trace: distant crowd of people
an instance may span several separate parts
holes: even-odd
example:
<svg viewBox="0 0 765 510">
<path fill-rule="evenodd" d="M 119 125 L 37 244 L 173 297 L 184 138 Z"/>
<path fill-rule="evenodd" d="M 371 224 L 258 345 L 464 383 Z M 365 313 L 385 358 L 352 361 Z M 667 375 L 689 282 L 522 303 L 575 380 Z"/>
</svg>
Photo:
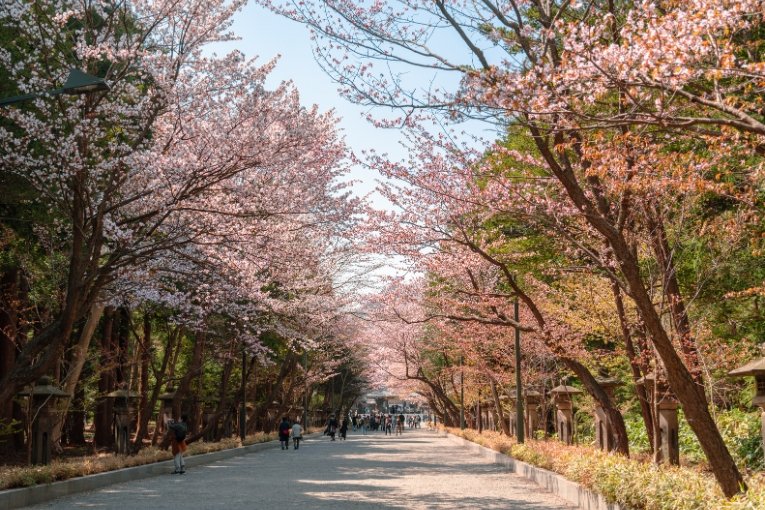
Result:
<svg viewBox="0 0 765 510">
<path fill-rule="evenodd" d="M 422 419 L 420 415 L 412 415 L 406 416 L 403 414 L 394 414 L 373 413 L 368 415 L 352 415 L 351 420 L 352 430 L 365 434 L 369 431 L 383 431 L 385 435 L 391 435 L 395 432 L 396 436 L 402 434 L 406 426 L 411 429 L 420 428 Z"/>
<path fill-rule="evenodd" d="M 330 437 L 332 442 L 338 437 L 342 440 L 346 439 L 349 427 L 354 431 L 360 431 L 363 435 L 370 431 L 383 431 L 385 435 L 402 435 L 405 427 L 412 429 L 420 428 L 422 420 L 421 415 L 414 415 L 373 413 L 368 415 L 360 415 L 356 414 L 338 421 L 334 414 L 330 415 L 323 434 Z M 186 436 L 188 432 L 187 415 L 182 415 L 179 421 L 168 420 L 166 424 L 174 458 L 174 469 L 173 474 L 185 474 L 185 467 L 183 453 L 186 449 Z M 281 450 L 290 450 L 290 440 L 294 450 L 299 449 L 300 443 L 303 438 L 303 428 L 298 421 L 292 422 L 285 415 L 277 427 Z"/>
<path fill-rule="evenodd" d="M 355 414 L 349 418 L 344 418 L 338 422 L 336 415 L 331 415 L 327 422 L 323 435 L 329 436 L 333 442 L 338 435 L 342 441 L 346 439 L 349 426 L 353 432 L 359 431 L 364 435 L 371 431 L 381 431 L 386 435 L 401 435 L 406 427 L 411 429 L 420 428 L 422 420 L 421 415 L 413 415 L 374 413 L 367 415 L 359 415 Z"/>
<path fill-rule="evenodd" d="M 369 415 L 354 415 L 338 420 L 333 413 L 327 420 L 323 433 L 333 441 L 337 439 L 346 440 L 349 427 L 353 432 L 358 431 L 365 435 L 369 431 L 383 431 L 385 435 L 402 435 L 406 426 L 411 429 L 420 428 L 422 420 L 421 415 L 414 415 L 373 413 Z M 287 417 L 283 417 L 278 427 L 279 438 L 282 450 L 289 450 L 291 440 L 295 450 L 299 449 L 299 445 L 303 435 L 303 429 L 299 422 L 291 422 Z"/>
</svg>

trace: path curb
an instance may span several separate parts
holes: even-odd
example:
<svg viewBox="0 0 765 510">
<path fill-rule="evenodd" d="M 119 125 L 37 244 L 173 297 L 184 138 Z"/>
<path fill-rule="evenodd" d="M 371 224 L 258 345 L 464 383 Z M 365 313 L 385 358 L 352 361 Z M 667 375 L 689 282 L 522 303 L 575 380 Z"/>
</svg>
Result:
<svg viewBox="0 0 765 510">
<path fill-rule="evenodd" d="M 503 466 L 509 471 L 528 479 L 564 500 L 575 505 L 584 510 L 629 510 L 616 503 L 608 503 L 603 496 L 588 489 L 577 483 L 567 479 L 556 473 L 534 466 L 452 434 L 445 433 L 449 439 L 470 450 L 475 452 L 497 464 Z"/>
<path fill-rule="evenodd" d="M 153 476 L 169 474 L 174 468 L 172 459 L 143 465 L 58 481 L 50 483 L 15 489 L 0 491 L 0 510 L 11 510 L 46 502 L 56 498 L 83 492 L 92 491 L 113 484 L 136 480 Z M 277 440 L 186 457 L 184 459 L 187 468 L 197 466 L 273 448 L 277 445 Z M 318 437 L 318 434 L 311 434 L 304 437 Z"/>
</svg>

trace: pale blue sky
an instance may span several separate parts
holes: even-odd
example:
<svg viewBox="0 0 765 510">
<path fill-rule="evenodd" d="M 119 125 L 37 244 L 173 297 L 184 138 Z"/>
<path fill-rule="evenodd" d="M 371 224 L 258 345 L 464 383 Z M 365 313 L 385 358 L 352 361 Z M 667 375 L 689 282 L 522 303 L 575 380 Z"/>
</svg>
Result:
<svg viewBox="0 0 765 510">
<path fill-rule="evenodd" d="M 281 54 L 280 59 L 267 84 L 273 88 L 284 80 L 294 81 L 304 105 L 317 104 L 322 111 L 335 110 L 348 145 L 354 153 L 361 156 L 363 150 L 374 149 L 379 153 L 388 153 L 393 160 L 406 159 L 406 150 L 400 145 L 401 133 L 397 130 L 376 128 L 364 118 L 369 109 L 353 104 L 338 95 L 337 86 L 321 69 L 313 58 L 309 31 L 305 26 L 275 14 L 251 1 L 243 10 L 236 15 L 232 31 L 242 39 L 215 49 L 220 53 L 235 48 L 241 51 L 249 58 L 257 57 L 262 64 Z M 353 190 L 359 195 L 365 195 L 373 191 L 379 176 L 364 168 L 357 167 L 352 170 L 350 178 L 361 181 Z M 390 267 L 372 272 L 383 276 L 401 273 L 391 267 L 397 263 L 394 259 L 385 260 Z M 433 85 L 432 76 L 414 71 L 408 75 L 414 79 L 422 79 L 424 86 Z M 371 196 L 373 206 L 387 209 L 391 205 L 378 196 Z M 470 126 L 473 133 L 479 133 L 487 127 L 484 123 L 476 122 Z M 375 288 L 375 281 L 368 281 L 370 287 Z M 379 111 L 374 113 L 382 115 L 390 112 Z M 456 81 L 457 75 L 449 78 Z"/>
<path fill-rule="evenodd" d="M 259 61 L 264 63 L 277 56 L 281 57 L 267 84 L 274 87 L 283 80 L 293 80 L 305 105 L 317 104 L 322 111 L 335 110 L 337 116 L 341 118 L 341 126 L 348 145 L 356 154 L 361 155 L 362 150 L 373 148 L 380 152 L 387 152 L 396 159 L 404 158 L 405 153 L 398 143 L 400 134 L 397 130 L 377 129 L 361 117 L 369 110 L 351 103 L 338 95 L 336 85 L 320 68 L 313 58 L 309 32 L 305 26 L 272 13 L 251 1 L 235 18 L 233 31 L 242 39 L 224 48 L 233 46 L 251 58 L 257 56 Z M 376 176 L 361 168 L 355 168 L 351 177 L 364 182 L 354 190 L 360 194 L 364 194 L 374 189 Z"/>
<path fill-rule="evenodd" d="M 405 149 L 400 146 L 401 134 L 399 130 L 374 128 L 364 117 L 371 110 L 351 103 L 338 95 L 337 86 L 321 69 L 313 58 L 309 31 L 305 26 L 273 13 L 254 2 L 249 2 L 242 11 L 236 14 L 232 31 L 242 39 L 217 49 L 220 53 L 234 47 L 250 58 L 257 57 L 264 63 L 277 56 L 282 55 L 267 84 L 274 86 L 284 80 L 291 80 L 295 83 L 305 105 L 317 104 L 322 111 L 334 109 L 337 116 L 342 119 L 340 124 L 347 142 L 352 151 L 360 156 L 364 150 L 374 149 L 379 153 L 386 153 L 397 161 L 406 158 Z M 447 88 L 456 86 L 459 75 L 440 75 L 435 78 L 426 71 L 410 69 L 407 73 L 410 80 L 421 80 L 423 88 L 430 86 L 443 86 L 448 83 Z M 357 193 L 364 194 L 373 190 L 377 176 L 361 168 L 354 168 L 351 177 L 363 181 L 356 189 Z M 440 49 L 470 63 L 471 55 L 462 47 L 450 47 L 447 42 L 447 47 Z M 476 121 L 459 126 L 473 133 L 486 135 L 487 124 Z M 372 112 L 379 116 L 387 116 L 391 111 Z M 375 200 L 378 206 L 386 207 L 379 200 Z"/>
</svg>

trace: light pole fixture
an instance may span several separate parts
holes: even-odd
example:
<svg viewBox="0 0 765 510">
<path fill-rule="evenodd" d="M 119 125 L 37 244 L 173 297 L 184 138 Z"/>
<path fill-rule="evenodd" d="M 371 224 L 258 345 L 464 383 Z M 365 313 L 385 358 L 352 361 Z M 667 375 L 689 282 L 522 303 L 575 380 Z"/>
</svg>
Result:
<svg viewBox="0 0 765 510">
<path fill-rule="evenodd" d="M 481 389 L 478 385 L 477 394 L 477 406 L 476 417 L 478 433 L 481 434 L 483 429 L 482 423 L 481 396 Z"/>
<path fill-rule="evenodd" d="M 466 426 L 465 422 L 464 401 L 464 364 L 463 356 L 460 356 L 460 365 L 461 369 L 460 378 L 460 429 L 464 430 Z"/>
<path fill-rule="evenodd" d="M 246 392 L 247 370 L 247 354 L 243 343 L 242 349 L 241 384 L 240 393 L 241 400 L 239 412 L 239 432 L 240 440 L 244 442 L 246 435 L 246 423 L 247 419 L 246 412 Z"/>
<path fill-rule="evenodd" d="M 522 393 L 521 362 L 520 339 L 519 314 L 519 302 L 517 298 L 514 303 L 514 318 L 516 323 L 515 330 L 515 346 L 516 398 L 516 413 L 517 433 L 517 443 L 524 443 L 525 439 L 524 432 L 524 419 Z"/>
<path fill-rule="evenodd" d="M 92 93 L 102 91 L 108 91 L 110 87 L 103 78 L 97 77 L 86 73 L 76 68 L 72 68 L 63 87 L 48 91 L 15 96 L 3 99 L 0 99 L 0 106 L 5 106 L 45 96 L 66 95 L 75 95 Z"/>
<path fill-rule="evenodd" d="M 302 426 L 304 431 L 307 431 L 308 425 L 309 386 L 308 381 L 308 362 L 307 349 L 304 347 L 302 358 L 304 373 L 305 381 L 305 385 L 303 399 L 303 407 Z"/>
</svg>

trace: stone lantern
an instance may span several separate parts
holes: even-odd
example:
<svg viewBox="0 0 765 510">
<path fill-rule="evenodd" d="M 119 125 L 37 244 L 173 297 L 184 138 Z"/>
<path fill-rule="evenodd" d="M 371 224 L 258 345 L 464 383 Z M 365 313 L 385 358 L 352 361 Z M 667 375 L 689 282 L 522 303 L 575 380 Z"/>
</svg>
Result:
<svg viewBox="0 0 765 510">
<path fill-rule="evenodd" d="M 538 429 L 538 406 L 541 401 L 542 394 L 533 390 L 525 390 L 525 403 L 526 407 L 525 412 L 525 430 L 527 438 L 533 438 L 534 431 Z"/>
<path fill-rule="evenodd" d="M 659 435 L 656 439 L 657 443 L 656 450 L 659 461 L 665 461 L 673 465 L 679 465 L 679 442 L 678 409 L 679 405 L 665 381 L 659 379 L 657 383 L 656 373 L 650 373 L 636 382 L 645 385 L 652 402 L 656 402 L 655 415 L 659 421 Z"/>
<path fill-rule="evenodd" d="M 133 392 L 123 388 L 121 388 L 104 395 L 108 398 L 114 399 L 113 409 L 114 411 L 114 429 L 116 449 L 116 453 L 121 454 L 127 454 L 131 430 L 131 425 L 136 415 L 136 407 L 135 402 L 141 396 L 137 392 Z"/>
<path fill-rule="evenodd" d="M 594 413 L 596 443 L 599 449 L 606 451 L 613 451 L 616 447 L 616 442 L 612 424 L 609 419 L 602 406 L 597 401 Z M 606 393 L 611 402 L 615 403 L 615 388 L 623 384 L 618 378 L 608 377 L 610 378 L 598 378 L 596 380 Z"/>
<path fill-rule="evenodd" d="M 209 399 L 204 401 L 204 409 L 202 429 L 205 430 L 204 439 L 206 441 L 214 441 L 217 434 L 218 425 L 217 421 L 218 417 L 217 411 L 218 405 L 217 399 Z"/>
<path fill-rule="evenodd" d="M 572 386 L 560 385 L 551 390 L 554 403 L 557 409 L 555 427 L 559 440 L 567 444 L 573 444 L 573 405 L 572 396 L 576 394 L 581 394 L 582 391 Z"/>
<path fill-rule="evenodd" d="M 157 425 L 161 433 L 165 433 L 167 424 L 173 417 L 173 403 L 176 395 L 176 391 L 172 386 L 168 386 L 165 393 L 160 394 L 158 398 L 162 403 L 161 415 Z"/>
<path fill-rule="evenodd" d="M 71 396 L 52 384 L 51 377 L 43 376 L 38 380 L 37 384 L 20 392 L 21 396 L 29 397 L 28 406 L 28 413 L 32 418 L 31 439 L 31 463 L 46 465 L 50 463 L 51 455 L 51 441 L 54 421 L 51 409 L 59 398 Z"/>
<path fill-rule="evenodd" d="M 765 357 L 758 359 L 750 362 L 729 372 L 729 375 L 735 377 L 745 377 L 750 376 L 755 378 L 756 388 L 755 396 L 753 397 L 752 404 L 758 406 L 762 410 L 761 415 L 761 434 L 764 447 L 765 445 Z"/>
</svg>

